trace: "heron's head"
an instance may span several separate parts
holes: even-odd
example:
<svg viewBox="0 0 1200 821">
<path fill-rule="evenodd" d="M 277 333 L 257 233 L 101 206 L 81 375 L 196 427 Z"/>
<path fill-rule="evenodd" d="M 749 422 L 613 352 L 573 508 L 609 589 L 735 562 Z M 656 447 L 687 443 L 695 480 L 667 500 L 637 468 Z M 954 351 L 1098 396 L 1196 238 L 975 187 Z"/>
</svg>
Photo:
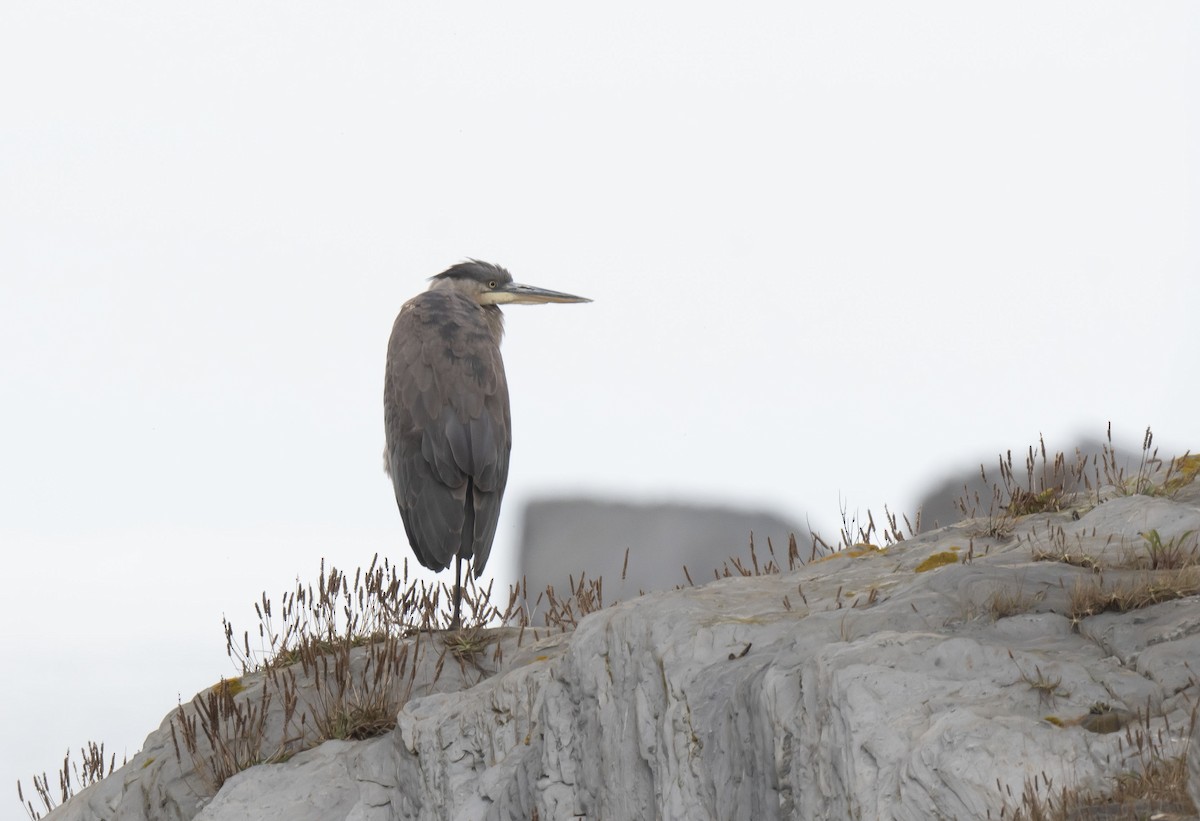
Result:
<svg viewBox="0 0 1200 821">
<path fill-rule="evenodd" d="M 501 266 L 476 260 L 469 260 L 458 264 L 431 278 L 433 282 L 431 288 L 452 289 L 470 296 L 483 305 L 563 303 L 582 303 L 592 301 L 587 298 L 514 282 L 510 273 Z"/>
</svg>

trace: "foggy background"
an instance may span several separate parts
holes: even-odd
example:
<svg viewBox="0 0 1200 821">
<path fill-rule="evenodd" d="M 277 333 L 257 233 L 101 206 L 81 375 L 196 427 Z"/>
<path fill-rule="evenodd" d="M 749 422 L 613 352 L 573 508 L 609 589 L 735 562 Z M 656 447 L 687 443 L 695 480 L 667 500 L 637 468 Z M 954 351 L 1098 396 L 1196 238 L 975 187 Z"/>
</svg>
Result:
<svg viewBox="0 0 1200 821">
<path fill-rule="evenodd" d="M 594 304 L 510 308 L 505 348 L 515 432 L 508 492 L 488 575 L 511 583 L 523 505 L 547 495 L 715 504 L 771 510 L 835 538 L 841 509 L 907 512 L 944 475 L 1045 438 L 1052 449 L 1113 430 L 1135 443 L 1150 424 L 1168 456 L 1200 444 L 1197 310 L 1200 306 L 1200 7 L 1190 3 L 836 4 L 530 4 L 101 3 L 16 1 L 0 8 L 0 524 L 7 620 L 0 643 L 0 808 L 18 780 L 56 768 L 90 738 L 131 756 L 176 702 L 238 671 L 226 658 L 220 617 L 254 630 L 253 601 L 316 578 L 320 560 L 352 571 L 378 552 L 397 562 L 410 555 L 382 463 L 382 375 L 387 337 L 399 306 L 448 265 L 471 256 L 508 266 L 517 280 L 594 298 Z"/>
</svg>

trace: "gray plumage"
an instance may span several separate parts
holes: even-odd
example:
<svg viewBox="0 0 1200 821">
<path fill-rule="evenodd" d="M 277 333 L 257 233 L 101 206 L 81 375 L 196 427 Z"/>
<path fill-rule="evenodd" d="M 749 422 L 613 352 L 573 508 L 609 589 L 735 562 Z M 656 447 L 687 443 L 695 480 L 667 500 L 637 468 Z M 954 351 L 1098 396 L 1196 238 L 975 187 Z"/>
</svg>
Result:
<svg viewBox="0 0 1200 821">
<path fill-rule="evenodd" d="M 392 479 L 397 503 L 409 542 L 420 564 L 437 572 L 456 562 L 454 625 L 458 625 L 461 563 L 470 560 L 476 578 L 483 572 L 493 543 L 508 472 L 511 437 L 509 397 L 500 347 L 503 334 L 503 316 L 498 306 L 505 303 L 588 302 L 585 298 L 514 283 L 505 268 L 471 259 L 433 277 L 430 289 L 405 303 L 395 321 L 388 347 L 384 392 L 386 448 L 385 468 Z"/>
</svg>

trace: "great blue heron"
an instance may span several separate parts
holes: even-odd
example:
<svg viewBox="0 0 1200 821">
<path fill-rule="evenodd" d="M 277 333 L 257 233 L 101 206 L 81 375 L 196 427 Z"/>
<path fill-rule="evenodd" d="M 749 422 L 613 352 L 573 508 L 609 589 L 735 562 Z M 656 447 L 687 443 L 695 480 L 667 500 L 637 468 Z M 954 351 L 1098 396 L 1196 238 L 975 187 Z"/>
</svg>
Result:
<svg viewBox="0 0 1200 821">
<path fill-rule="evenodd" d="M 508 472 L 511 436 L 509 395 L 500 350 L 504 319 L 498 305 L 591 302 L 586 298 L 516 283 L 503 267 L 471 259 L 432 277 L 429 289 L 405 303 L 395 321 L 388 346 L 384 392 L 386 446 L 385 469 L 393 480 L 395 497 L 411 547 L 421 565 L 439 572 L 455 561 L 453 629 L 460 625 L 462 561 L 471 561 L 476 578 L 482 573 L 492 547 Z"/>
</svg>

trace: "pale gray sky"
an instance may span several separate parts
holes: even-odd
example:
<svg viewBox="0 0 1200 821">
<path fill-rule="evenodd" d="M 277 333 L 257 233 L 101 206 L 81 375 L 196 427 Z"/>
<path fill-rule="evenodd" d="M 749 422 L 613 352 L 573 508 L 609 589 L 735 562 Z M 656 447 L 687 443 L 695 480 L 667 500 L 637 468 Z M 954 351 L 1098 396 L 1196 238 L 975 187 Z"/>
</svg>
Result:
<svg viewBox="0 0 1200 821">
<path fill-rule="evenodd" d="M 468 255 L 507 265 L 519 280 L 593 297 L 594 305 L 510 309 L 506 347 L 516 433 L 508 495 L 490 571 L 507 584 L 522 503 L 536 495 L 567 493 L 756 505 L 835 531 L 839 505 L 907 510 L 940 473 L 1046 434 L 1051 446 L 1114 427 L 1132 440 L 1148 425 L 1180 450 L 1200 444 L 1196 363 L 1200 301 L 1200 7 L 1190 3 L 824 4 L 521 4 L 15 2 L 0 8 L 0 522 L 10 623 L 0 647 L 11 673 L 0 678 L 0 785 L 54 766 L 90 738 L 131 754 L 175 702 L 233 672 L 224 655 L 221 614 L 250 629 L 254 599 L 315 578 L 321 557 L 352 570 L 378 551 L 399 560 L 408 552 L 382 465 L 381 384 L 385 345 L 395 311 L 435 273 Z"/>
</svg>

